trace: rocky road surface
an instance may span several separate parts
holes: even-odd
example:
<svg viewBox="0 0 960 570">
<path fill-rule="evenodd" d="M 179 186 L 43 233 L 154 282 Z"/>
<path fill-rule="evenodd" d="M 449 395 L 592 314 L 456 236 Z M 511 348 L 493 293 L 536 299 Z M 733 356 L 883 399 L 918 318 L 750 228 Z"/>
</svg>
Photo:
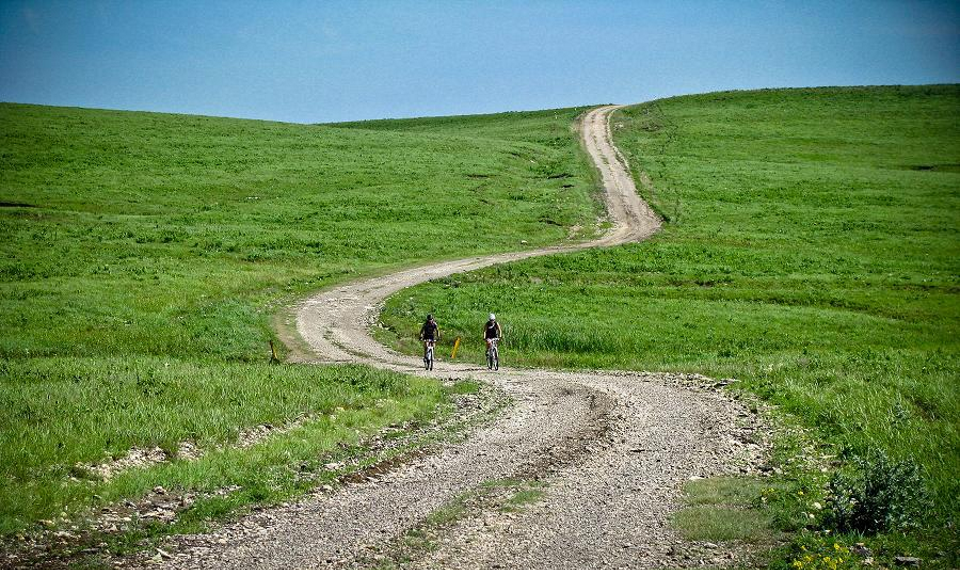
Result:
<svg viewBox="0 0 960 570">
<path fill-rule="evenodd" d="M 348 484 L 335 492 L 310 495 L 297 503 L 252 514 L 211 534 L 174 538 L 166 548 L 172 555 L 161 562 L 172 568 L 346 568 L 369 567 L 439 568 L 643 568 L 723 563 L 726 555 L 719 552 L 693 557 L 667 522 L 676 507 L 681 484 L 692 478 L 750 470 L 761 456 L 758 420 L 706 378 L 695 375 L 503 369 L 496 373 L 466 364 L 439 363 L 435 372 L 425 373 L 418 358 L 397 354 L 376 342 L 368 333 L 386 297 L 400 290 L 434 278 L 505 262 L 592 247 L 607 247 L 644 239 L 658 230 L 661 222 L 637 194 L 633 179 L 610 138 L 609 116 L 618 107 L 608 106 L 589 111 L 580 123 L 584 144 L 602 175 L 612 230 L 597 241 L 433 264 L 350 284 L 317 294 L 298 307 L 297 330 L 315 351 L 317 362 L 354 362 L 440 378 L 477 378 L 506 392 L 514 402 L 493 420 L 474 429 L 462 442 L 450 443 L 364 482 Z M 523 508 L 511 509 L 474 499 L 492 489 L 535 483 L 536 493 L 526 495 Z M 430 536 L 429 546 L 412 546 L 412 537 Z M 455 513 L 439 521 L 437 511 Z M 440 510 L 449 505 L 460 505 L 459 510 Z"/>
</svg>

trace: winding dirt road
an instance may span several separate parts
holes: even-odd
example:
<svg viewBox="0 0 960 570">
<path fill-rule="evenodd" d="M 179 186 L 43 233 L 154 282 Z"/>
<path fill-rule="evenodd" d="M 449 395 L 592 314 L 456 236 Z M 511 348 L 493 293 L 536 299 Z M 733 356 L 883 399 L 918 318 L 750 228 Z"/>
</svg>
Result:
<svg viewBox="0 0 960 570">
<path fill-rule="evenodd" d="M 365 567 L 382 557 L 392 560 L 411 530 L 419 528 L 441 507 L 504 480 L 537 481 L 531 504 L 520 510 L 496 508 L 477 500 L 433 537 L 431 547 L 403 551 L 403 568 L 641 568 L 700 564 L 675 555 L 678 538 L 668 524 L 681 484 L 690 478 L 736 471 L 758 460 L 757 446 L 741 443 L 758 428 L 752 415 L 718 391 L 691 387 L 706 380 L 683 375 L 616 372 L 582 373 L 526 369 L 492 373 L 470 365 L 441 362 L 433 373 L 423 372 L 419 358 L 397 354 L 374 341 L 368 331 L 387 295 L 431 279 L 519 259 L 643 240 L 659 229 L 659 219 L 638 196 L 631 176 L 610 138 L 609 116 L 618 107 L 610 106 L 589 111 L 580 123 L 584 144 L 602 175 L 612 230 L 597 241 L 433 264 L 324 291 L 303 303 L 297 311 L 297 329 L 322 362 L 359 362 L 384 368 L 437 377 L 477 377 L 505 391 L 514 402 L 493 420 L 474 430 L 462 442 L 443 445 L 437 452 L 412 460 L 373 480 L 349 484 L 332 494 L 314 494 L 293 505 L 257 513 L 210 535 L 181 538 L 171 568 L 268 568 Z"/>
</svg>

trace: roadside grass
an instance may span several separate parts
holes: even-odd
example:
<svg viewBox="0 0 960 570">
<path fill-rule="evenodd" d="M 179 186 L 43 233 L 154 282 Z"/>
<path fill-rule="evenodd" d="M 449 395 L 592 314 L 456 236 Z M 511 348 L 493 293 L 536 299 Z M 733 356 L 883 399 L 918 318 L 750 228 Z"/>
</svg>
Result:
<svg viewBox="0 0 960 570">
<path fill-rule="evenodd" d="M 175 490 L 240 485 L 243 490 L 204 508 L 213 513 L 295 492 L 307 479 L 289 474 L 338 443 L 349 445 L 387 425 L 429 418 L 447 396 L 437 383 L 354 367 L 268 366 L 270 340 L 283 350 L 271 325 L 278 311 L 307 292 L 358 277 L 431 260 L 531 247 L 590 236 L 598 210 L 594 178 L 571 125 L 581 109 L 415 121 L 418 131 L 403 132 L 403 123 L 311 126 L 204 117 L 0 104 L 0 409 L 0 538 L 37 527 L 38 520 L 71 518 L 80 511 L 123 498 L 134 499 L 158 484 Z M 172 456 L 180 442 L 193 442 L 210 453 L 192 462 L 178 460 L 97 482 L 74 466 L 122 456 L 132 448 L 162 447 Z M 229 449 L 242 430 L 266 423 L 282 426 L 306 414 L 324 417 L 247 449 Z"/>
<path fill-rule="evenodd" d="M 714 542 L 731 541 L 758 542 L 769 541 L 771 537 L 770 518 L 757 510 L 710 506 L 700 506 L 696 507 L 687 507 L 675 514 L 672 523 L 680 528 L 685 540 Z"/>
<path fill-rule="evenodd" d="M 776 541 L 778 533 L 771 514 L 758 508 L 765 483 L 760 479 L 725 477 L 717 477 L 688 482 L 684 487 L 684 507 L 673 516 L 672 522 L 687 540 L 714 542 L 733 541 L 772 544 Z"/>
<path fill-rule="evenodd" d="M 507 365 L 687 371 L 741 379 L 739 385 L 772 402 L 810 428 L 814 439 L 832 446 L 842 462 L 880 449 L 892 458 L 918 464 L 935 501 L 923 520 L 926 526 L 959 524 L 960 458 L 960 192 L 960 86 L 924 86 L 772 90 L 717 93 L 660 100 L 627 109 L 613 118 L 615 140 L 635 170 L 648 172 L 654 188 L 641 190 L 666 221 L 664 229 L 646 243 L 527 260 L 437 280 L 390 297 L 381 320 L 402 349 L 417 316 L 431 310 L 450 339 L 463 335 L 462 358 L 481 362 L 480 328 L 488 311 L 496 312 L 505 332 L 502 354 Z"/>
</svg>

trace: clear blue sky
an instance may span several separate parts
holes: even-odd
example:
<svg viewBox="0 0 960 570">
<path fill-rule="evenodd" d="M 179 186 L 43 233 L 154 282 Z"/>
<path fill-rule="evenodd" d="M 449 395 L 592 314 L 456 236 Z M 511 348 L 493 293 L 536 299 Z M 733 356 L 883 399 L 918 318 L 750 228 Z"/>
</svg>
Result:
<svg viewBox="0 0 960 570">
<path fill-rule="evenodd" d="M 0 101 L 175 112 L 307 122 L 474 113 L 559 107 L 609 102 L 630 103 L 665 96 L 722 89 L 822 85 L 948 83 L 960 81 L 960 2 L 857 1 L 853 0 L 597 2 L 500 2 L 212 1 L 0 1 Z"/>
</svg>

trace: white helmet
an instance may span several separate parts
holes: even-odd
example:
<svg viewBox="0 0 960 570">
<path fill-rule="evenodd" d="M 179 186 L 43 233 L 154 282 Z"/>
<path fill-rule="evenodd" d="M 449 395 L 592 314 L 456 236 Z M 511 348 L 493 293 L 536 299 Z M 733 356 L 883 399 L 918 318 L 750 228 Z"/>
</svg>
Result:
<svg viewBox="0 0 960 570">
<path fill-rule="evenodd" d="M 490 313 L 489 316 L 489 320 L 494 321 L 492 320 L 496 320 L 496 317 L 494 313 Z"/>
</svg>

